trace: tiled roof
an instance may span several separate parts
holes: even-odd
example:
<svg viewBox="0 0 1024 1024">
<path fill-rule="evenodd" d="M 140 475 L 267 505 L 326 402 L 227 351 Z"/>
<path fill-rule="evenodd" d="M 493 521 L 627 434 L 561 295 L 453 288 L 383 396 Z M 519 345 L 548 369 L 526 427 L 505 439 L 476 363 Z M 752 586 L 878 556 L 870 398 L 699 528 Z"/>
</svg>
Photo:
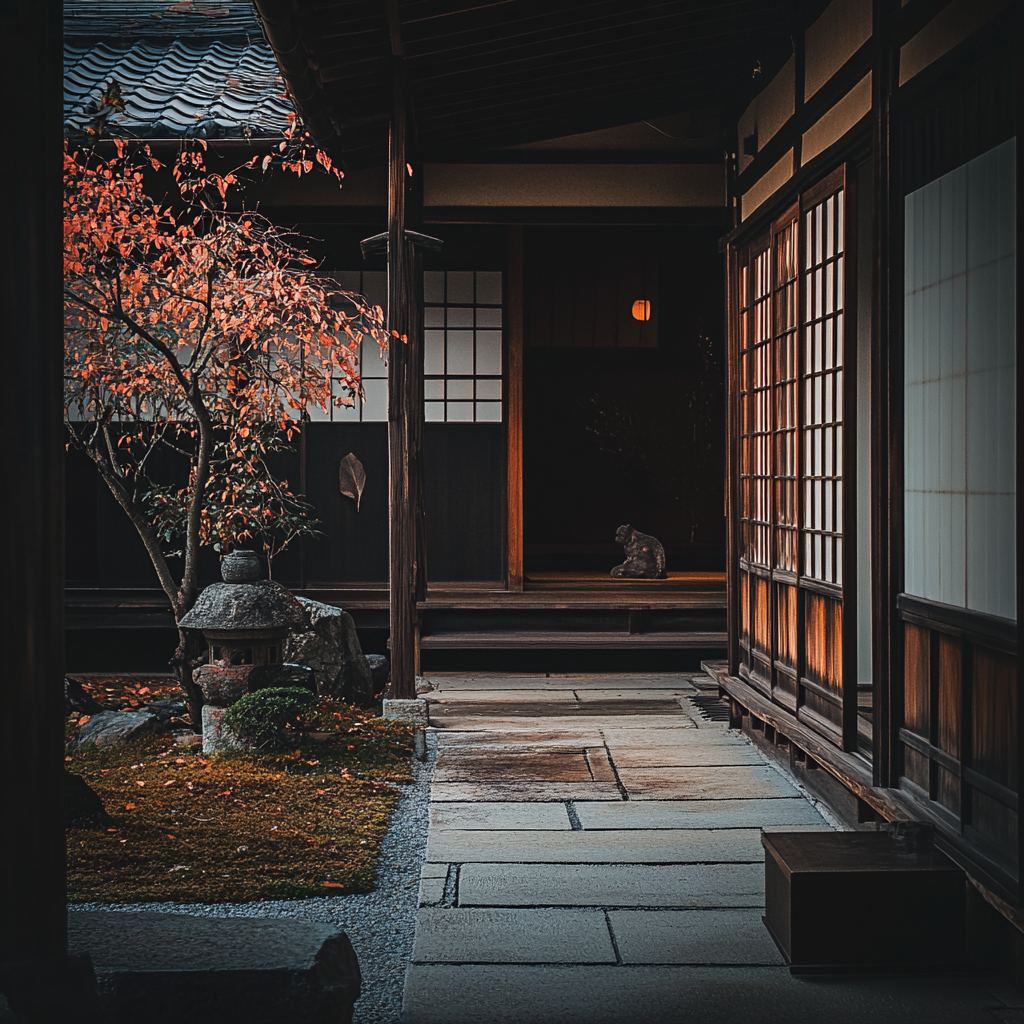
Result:
<svg viewBox="0 0 1024 1024">
<path fill-rule="evenodd" d="M 72 0 L 65 5 L 64 92 L 64 129 L 72 135 L 83 131 L 95 116 L 97 102 L 113 79 L 119 86 L 126 106 L 107 120 L 107 131 L 139 138 L 195 137 L 226 138 L 277 135 L 287 126 L 290 106 L 275 59 L 248 4 L 179 3 L 99 0 Z"/>
<path fill-rule="evenodd" d="M 176 3 L 171 0 L 65 0 L 63 8 L 64 38 L 96 40 L 157 39 L 213 38 L 226 39 L 234 36 L 259 40 L 263 38 L 262 28 L 250 3 L 237 0 L 194 0 Z"/>
</svg>

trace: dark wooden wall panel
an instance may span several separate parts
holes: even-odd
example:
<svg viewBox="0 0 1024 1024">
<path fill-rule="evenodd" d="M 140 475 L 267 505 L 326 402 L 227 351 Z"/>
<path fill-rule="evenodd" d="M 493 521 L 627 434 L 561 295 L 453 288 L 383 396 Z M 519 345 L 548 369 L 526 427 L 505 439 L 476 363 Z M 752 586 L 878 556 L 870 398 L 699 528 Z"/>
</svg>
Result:
<svg viewBox="0 0 1024 1024">
<path fill-rule="evenodd" d="M 429 581 L 502 581 L 504 574 L 505 504 L 504 500 L 505 446 L 504 430 L 501 424 L 428 423 L 425 428 L 424 443 L 427 554 L 427 572 Z"/>
<path fill-rule="evenodd" d="M 926 629 L 908 624 L 905 631 L 904 660 L 904 712 L 903 719 L 905 727 L 927 739 L 930 729 L 930 632 Z"/>
<path fill-rule="evenodd" d="M 752 580 L 754 589 L 753 608 L 754 634 L 754 649 L 766 656 L 770 656 L 771 646 L 770 613 L 769 602 L 769 583 L 764 577 L 754 576 Z"/>
<path fill-rule="evenodd" d="M 785 584 L 776 584 L 776 661 L 796 672 L 797 666 L 797 603 L 798 593 L 795 587 Z"/>
<path fill-rule="evenodd" d="M 826 688 L 840 698 L 842 693 L 842 601 L 809 591 L 804 594 L 805 608 L 805 675 L 810 681 Z"/>
<path fill-rule="evenodd" d="M 971 766 L 977 771 L 1003 786 L 1015 791 L 1017 787 L 1018 765 L 1018 748 L 1016 732 L 1017 708 L 1016 679 L 1016 660 L 1008 655 L 976 646 L 973 657 L 971 714 L 972 722 L 972 749 Z"/>
<path fill-rule="evenodd" d="M 1018 861 L 1018 823 L 1017 814 L 1001 802 L 977 790 L 973 790 L 971 796 L 970 825 L 988 842 L 1014 862 Z"/>
<path fill-rule="evenodd" d="M 929 789 L 929 761 L 927 757 L 912 749 L 904 747 L 904 763 L 903 774 L 905 778 L 919 787 L 927 793 Z"/>
<path fill-rule="evenodd" d="M 941 749 L 957 758 L 961 758 L 961 732 L 963 677 L 963 643 L 957 638 L 940 635 L 938 639 L 939 662 L 938 667 L 938 744 Z"/>
<path fill-rule="evenodd" d="M 914 813 L 940 826 L 950 840 L 966 848 L 972 858 L 980 857 L 984 873 L 1012 893 L 1017 885 L 1018 843 L 1017 783 L 1018 765 L 1016 659 L 1005 621 L 960 608 L 938 605 L 901 595 L 904 659 L 902 720 L 898 731 L 904 794 L 916 805 Z"/>
<path fill-rule="evenodd" d="M 363 582 L 382 582 L 388 580 L 388 456 L 386 423 L 312 423 L 306 425 L 307 495 L 322 523 L 323 539 L 304 542 L 305 575 L 307 583 Z M 354 500 L 341 495 L 339 485 L 339 464 L 348 453 L 354 453 L 366 471 L 366 484 L 358 513 Z"/>
</svg>

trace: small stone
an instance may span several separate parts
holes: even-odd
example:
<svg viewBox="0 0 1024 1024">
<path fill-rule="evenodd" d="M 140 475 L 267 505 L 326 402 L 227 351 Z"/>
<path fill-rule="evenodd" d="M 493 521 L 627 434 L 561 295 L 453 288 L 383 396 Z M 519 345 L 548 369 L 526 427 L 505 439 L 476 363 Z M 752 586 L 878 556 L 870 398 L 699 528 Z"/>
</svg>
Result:
<svg viewBox="0 0 1024 1024">
<path fill-rule="evenodd" d="M 75 745 L 79 747 L 92 743 L 99 747 L 107 747 L 125 743 L 161 732 L 165 725 L 158 716 L 150 714 L 142 709 L 124 712 L 108 710 L 92 716 L 81 728 Z"/>
<path fill-rule="evenodd" d="M 422 699 L 394 699 L 386 698 L 383 702 L 382 717 L 415 726 L 424 726 L 428 725 L 427 708 L 427 702 Z"/>
<path fill-rule="evenodd" d="M 389 660 L 385 655 L 375 654 L 368 654 L 366 658 L 370 668 L 374 694 L 383 694 L 388 684 L 390 676 L 390 665 Z"/>
</svg>

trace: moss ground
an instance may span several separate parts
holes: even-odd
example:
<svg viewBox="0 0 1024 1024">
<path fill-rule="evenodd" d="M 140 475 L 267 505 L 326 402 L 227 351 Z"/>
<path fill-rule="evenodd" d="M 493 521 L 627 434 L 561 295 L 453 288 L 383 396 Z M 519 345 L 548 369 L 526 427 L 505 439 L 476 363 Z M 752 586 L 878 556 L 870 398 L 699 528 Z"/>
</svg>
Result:
<svg viewBox="0 0 1024 1024">
<path fill-rule="evenodd" d="M 231 902 L 344 894 L 372 889 L 377 857 L 398 792 L 396 787 L 411 780 L 412 732 L 344 704 L 322 707 L 312 725 L 324 739 L 302 738 L 299 748 L 207 756 L 167 735 L 116 748 L 68 748 L 66 765 L 99 793 L 113 822 L 68 829 L 68 885 L 70 902 Z M 172 695 L 134 679 L 123 688 L 111 678 L 87 683 L 94 696 L 113 708 Z M 114 689 L 106 701 L 99 687 Z M 70 740 L 78 725 L 69 723 Z"/>
</svg>

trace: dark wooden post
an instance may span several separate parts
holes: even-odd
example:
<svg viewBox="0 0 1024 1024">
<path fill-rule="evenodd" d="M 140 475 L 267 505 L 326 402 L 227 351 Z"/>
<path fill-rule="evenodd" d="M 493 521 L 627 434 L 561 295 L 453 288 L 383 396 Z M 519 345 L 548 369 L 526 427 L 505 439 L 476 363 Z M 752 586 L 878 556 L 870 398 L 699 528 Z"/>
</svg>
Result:
<svg viewBox="0 0 1024 1024">
<path fill-rule="evenodd" d="M 394 102 L 390 133 L 389 174 L 388 268 L 388 327 L 390 335 L 388 369 L 389 504 L 389 537 L 391 699 L 411 699 L 415 697 L 416 651 L 416 529 L 411 474 L 414 433 L 411 422 L 417 411 L 422 418 L 422 400 L 418 411 L 413 408 L 415 365 L 409 343 L 416 321 L 414 273 L 415 261 L 412 243 L 406 239 L 407 156 L 406 149 L 408 103 L 402 57 L 393 57 Z"/>
<path fill-rule="evenodd" d="M 512 592 L 522 592 L 524 588 L 523 550 L 522 435 L 523 349 L 523 291 L 524 233 L 522 225 L 513 225 L 508 228 L 507 285 L 508 331 L 507 356 L 507 524 L 507 589 Z"/>
<path fill-rule="evenodd" d="M 20 1021 L 90 1019 L 94 983 L 87 959 L 72 962 L 67 959 L 66 877 L 63 798 L 64 662 L 64 431 L 62 418 L 61 121 L 61 5 L 51 0 L 36 4 L 15 5 L 6 11 L 7 67 L 24 92 L 22 113 L 38 130 L 32 143 L 8 161 L 2 268 L 6 370 L 11 386 L 6 389 L 6 423 L 0 465 L 5 487 L 0 535 L 3 539 L 2 578 L 7 599 L 0 627 L 0 697 L 0 773 L 4 781 L 3 839 L 0 843 L 0 987 Z"/>
</svg>

